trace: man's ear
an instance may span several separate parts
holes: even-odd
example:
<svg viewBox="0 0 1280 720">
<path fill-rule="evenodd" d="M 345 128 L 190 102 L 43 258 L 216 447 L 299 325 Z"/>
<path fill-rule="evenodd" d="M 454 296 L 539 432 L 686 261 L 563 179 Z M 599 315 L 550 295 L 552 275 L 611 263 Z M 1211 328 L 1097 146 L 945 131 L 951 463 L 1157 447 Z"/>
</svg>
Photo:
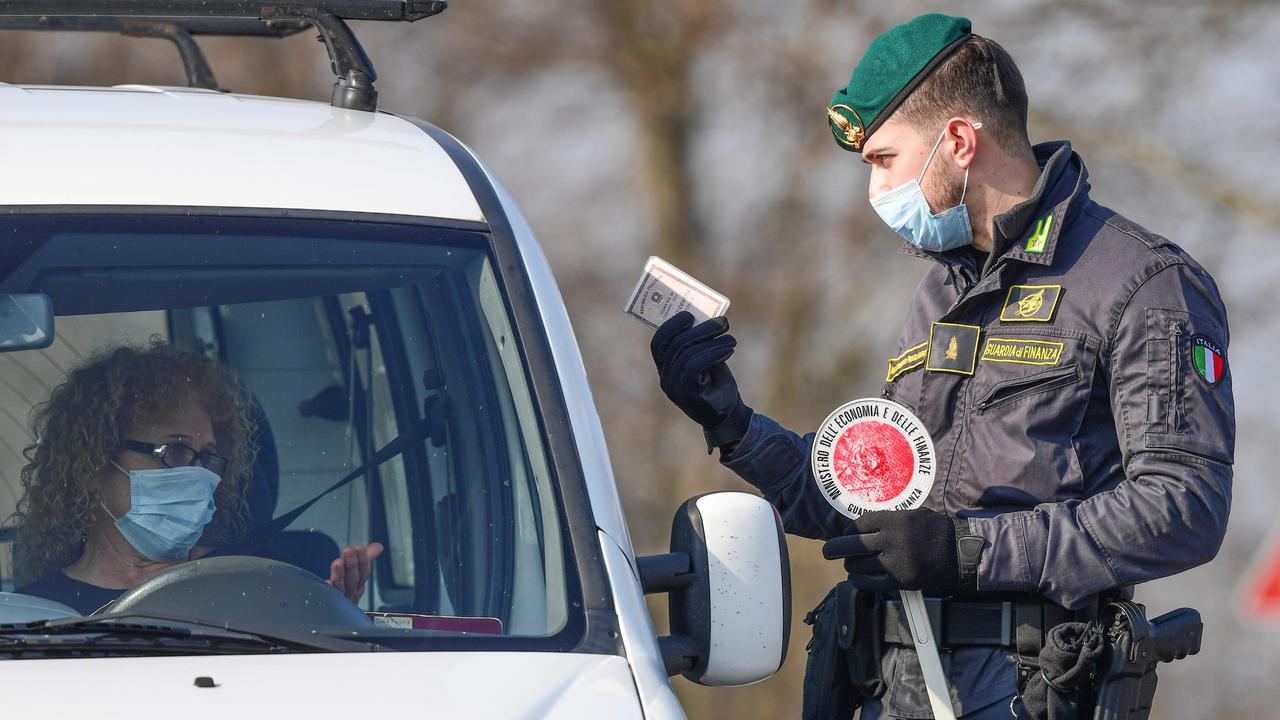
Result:
<svg viewBox="0 0 1280 720">
<path fill-rule="evenodd" d="M 960 117 L 954 117 L 948 120 L 944 128 L 946 134 L 947 146 L 957 166 L 962 170 L 966 170 L 970 168 L 976 156 L 976 148 L 980 140 L 980 130 L 983 123 Z"/>
</svg>

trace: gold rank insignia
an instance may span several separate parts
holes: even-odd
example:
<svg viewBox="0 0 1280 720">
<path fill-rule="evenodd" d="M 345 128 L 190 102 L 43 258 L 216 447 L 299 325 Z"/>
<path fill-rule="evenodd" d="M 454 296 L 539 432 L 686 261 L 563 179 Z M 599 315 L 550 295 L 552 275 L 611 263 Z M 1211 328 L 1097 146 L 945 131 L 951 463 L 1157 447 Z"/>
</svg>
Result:
<svg viewBox="0 0 1280 720">
<path fill-rule="evenodd" d="M 827 114 L 833 135 L 839 144 L 860 152 L 864 137 L 864 124 L 858 114 L 849 105 L 835 105 L 827 108 Z"/>
<path fill-rule="evenodd" d="M 1062 293 L 1062 287 L 1058 285 L 1014 285 L 1010 289 L 999 319 L 1003 322 L 1051 322 Z"/>
<path fill-rule="evenodd" d="M 1046 248 L 1053 222 L 1053 213 L 1039 219 L 1034 229 L 1025 241 L 1024 248 L 1027 253 L 1034 254 L 1042 254 Z"/>
<path fill-rule="evenodd" d="M 980 331 L 978 326 L 933 322 L 931 326 L 931 332 L 926 370 L 972 375 L 976 365 Z"/>
</svg>

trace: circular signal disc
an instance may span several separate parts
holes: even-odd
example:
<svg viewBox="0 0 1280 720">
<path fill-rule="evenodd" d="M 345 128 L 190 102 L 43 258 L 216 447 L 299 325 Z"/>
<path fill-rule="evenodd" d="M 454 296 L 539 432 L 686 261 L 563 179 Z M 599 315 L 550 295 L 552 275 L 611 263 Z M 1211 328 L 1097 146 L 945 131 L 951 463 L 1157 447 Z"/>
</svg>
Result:
<svg viewBox="0 0 1280 720">
<path fill-rule="evenodd" d="M 922 422 L 907 408 L 895 402 L 878 398 L 865 398 L 846 403 L 830 414 L 817 430 L 811 456 L 813 476 L 823 496 L 842 514 L 854 519 L 870 511 L 911 509 L 922 505 L 933 484 L 937 463 L 933 442 Z"/>
</svg>

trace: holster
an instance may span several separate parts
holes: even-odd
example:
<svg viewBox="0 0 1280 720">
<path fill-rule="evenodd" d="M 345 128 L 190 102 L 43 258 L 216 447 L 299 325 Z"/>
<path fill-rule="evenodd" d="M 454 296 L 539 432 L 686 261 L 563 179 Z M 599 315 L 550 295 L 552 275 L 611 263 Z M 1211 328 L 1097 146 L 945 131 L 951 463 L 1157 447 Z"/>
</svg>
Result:
<svg viewBox="0 0 1280 720">
<path fill-rule="evenodd" d="M 1143 605 L 1127 600 L 1120 600 L 1106 604 L 1096 620 L 1089 622 L 1065 622 L 1050 629 L 1039 652 L 1030 657 L 1021 645 L 1018 652 L 1019 688 L 1024 713 L 1019 716 L 1042 720 L 1148 720 L 1157 683 L 1156 668 L 1159 662 L 1170 662 L 1198 652 L 1203 628 L 1198 611 L 1184 607 L 1148 622 Z"/>
<path fill-rule="evenodd" d="M 803 688 L 802 720 L 848 720 L 865 699 L 883 695 L 886 687 L 880 668 L 881 645 L 881 606 L 875 594 L 857 590 L 848 580 L 838 583 L 817 606 L 806 615 L 804 622 L 813 627 L 812 637 L 807 647 L 808 655 Z"/>
<path fill-rule="evenodd" d="M 1197 610 L 1182 607 L 1148 622 L 1144 606 L 1129 600 L 1108 604 L 1103 616 L 1107 643 L 1099 668 L 1095 711 L 1093 717 L 1097 720 L 1145 720 L 1149 717 L 1157 683 L 1156 668 L 1159 662 L 1171 662 L 1199 652 L 1204 626 Z"/>
</svg>

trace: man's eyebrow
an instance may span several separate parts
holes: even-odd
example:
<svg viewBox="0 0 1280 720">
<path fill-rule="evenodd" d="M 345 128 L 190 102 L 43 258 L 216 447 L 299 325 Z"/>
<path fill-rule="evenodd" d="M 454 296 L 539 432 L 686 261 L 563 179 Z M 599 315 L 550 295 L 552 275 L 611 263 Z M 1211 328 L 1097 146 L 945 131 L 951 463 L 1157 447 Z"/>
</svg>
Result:
<svg viewBox="0 0 1280 720">
<path fill-rule="evenodd" d="M 865 149 L 862 153 L 863 162 L 869 164 L 878 157 L 890 151 L 891 148 L 887 147 L 883 148 Z"/>
</svg>

